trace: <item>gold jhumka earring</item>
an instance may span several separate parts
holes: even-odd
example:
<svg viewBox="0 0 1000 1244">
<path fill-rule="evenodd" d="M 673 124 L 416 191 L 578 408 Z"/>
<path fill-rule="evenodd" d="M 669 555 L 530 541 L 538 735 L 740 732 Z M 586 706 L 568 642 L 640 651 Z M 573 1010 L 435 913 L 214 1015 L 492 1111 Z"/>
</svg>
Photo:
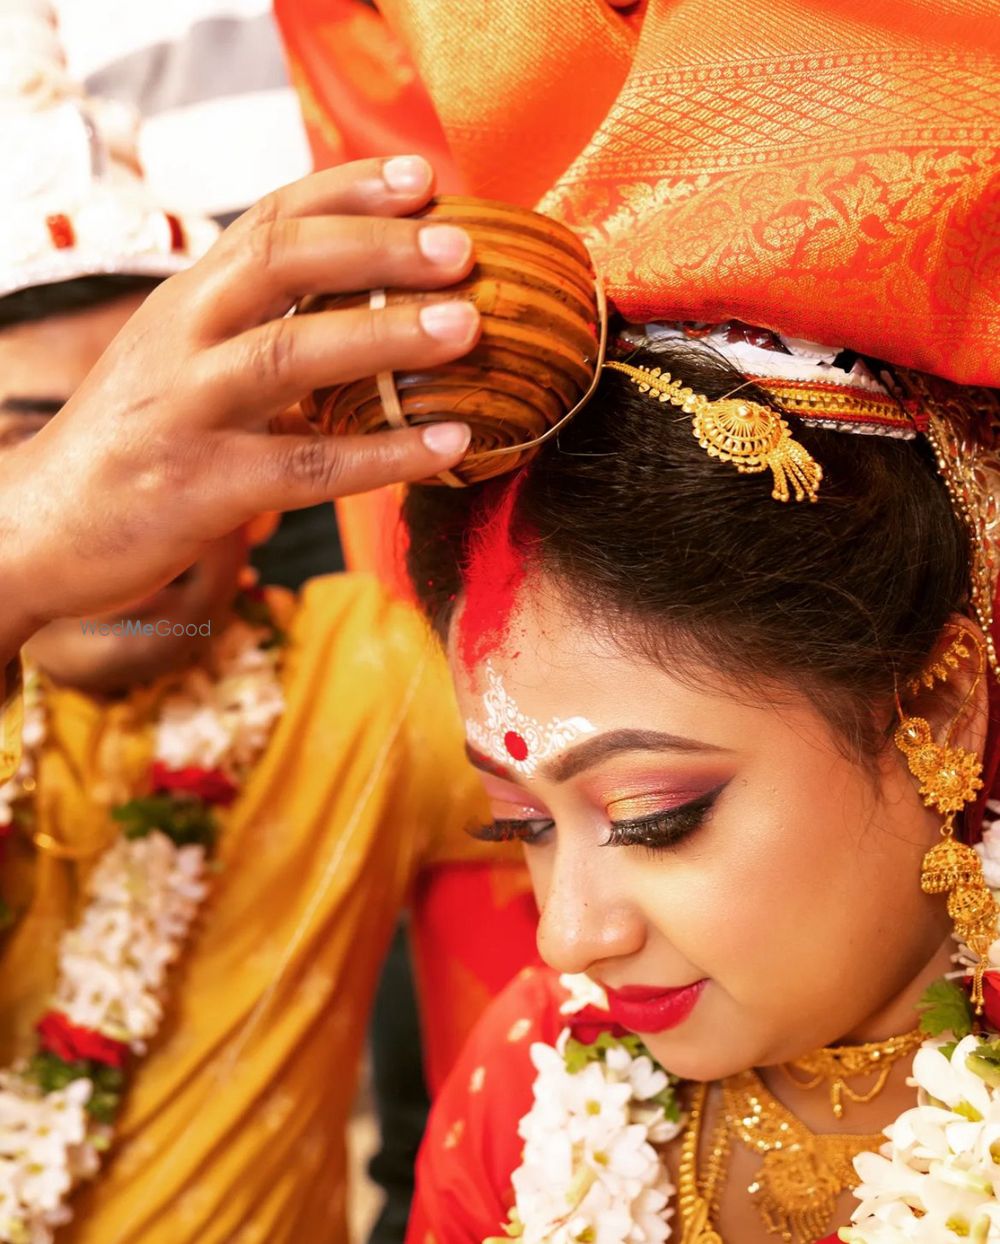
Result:
<svg viewBox="0 0 1000 1244">
<path fill-rule="evenodd" d="M 980 859 L 973 848 L 954 839 L 954 823 L 957 814 L 982 790 L 982 764 L 975 754 L 952 744 L 951 739 L 964 710 L 982 679 L 987 659 L 986 645 L 976 636 L 963 630 L 909 691 L 946 681 L 961 659 L 976 658 L 975 679 L 942 743 L 935 743 L 929 723 L 924 718 L 903 714 L 895 733 L 895 742 L 905 756 L 911 773 L 918 779 L 923 803 L 945 817 L 941 830 L 942 839 L 927 852 L 922 863 L 921 886 L 926 894 L 948 894 L 948 912 L 954 922 L 956 934 L 977 958 L 973 974 L 972 1001 L 978 1014 L 983 1009 L 983 981 L 989 948 L 996 936 L 1000 908 L 986 884 Z"/>
</svg>

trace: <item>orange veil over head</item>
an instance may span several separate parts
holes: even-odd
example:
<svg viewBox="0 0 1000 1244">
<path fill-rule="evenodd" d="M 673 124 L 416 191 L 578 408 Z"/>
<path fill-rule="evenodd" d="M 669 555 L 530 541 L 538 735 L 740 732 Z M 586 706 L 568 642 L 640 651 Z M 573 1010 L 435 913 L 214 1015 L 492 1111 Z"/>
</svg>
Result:
<svg viewBox="0 0 1000 1244">
<path fill-rule="evenodd" d="M 590 245 L 613 303 L 628 320 L 746 321 L 810 340 L 830 342 L 965 383 L 1000 386 L 1000 3 L 990 0 L 658 0 L 620 10 L 601 0 L 465 0 L 380 0 L 379 7 L 400 42 L 384 34 L 397 67 L 410 60 L 424 86 L 406 79 L 397 140 L 451 152 L 446 187 L 541 208 L 576 228 Z M 322 54 L 335 13 L 359 8 L 346 0 L 277 0 L 276 7 L 309 109 L 344 140 L 362 124 L 371 128 L 371 102 L 345 89 L 340 62 Z"/>
</svg>

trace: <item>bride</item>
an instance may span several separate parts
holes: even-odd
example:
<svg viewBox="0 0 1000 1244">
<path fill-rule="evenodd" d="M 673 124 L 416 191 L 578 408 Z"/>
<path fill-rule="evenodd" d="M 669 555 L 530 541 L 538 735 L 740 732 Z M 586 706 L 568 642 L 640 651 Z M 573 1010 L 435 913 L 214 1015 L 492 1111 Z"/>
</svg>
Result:
<svg viewBox="0 0 1000 1244">
<path fill-rule="evenodd" d="M 569 1244 L 678 1239 L 688 1244 L 1000 1240 L 1000 1044 L 991 1044 L 998 907 L 986 883 L 1000 884 L 1000 829 L 991 843 L 986 802 L 1000 746 L 991 626 L 995 563 L 988 520 L 996 486 L 995 397 L 906 373 L 878 374 L 857 357 L 731 323 L 695 334 L 663 326 L 607 366 L 594 400 L 519 473 L 467 490 L 413 488 L 407 501 L 411 578 L 446 644 L 473 760 L 482 773 L 494 817 L 479 837 L 522 841 L 540 909 L 539 948 L 547 967 L 525 971 L 486 1015 L 436 1107 L 423 1154 L 410 1238 L 416 1244 L 475 1242 L 506 1235 Z"/>
<path fill-rule="evenodd" d="M 522 839 L 542 913 L 538 944 L 549 967 L 523 975 L 485 1019 L 433 1115 L 410 1233 L 413 1244 L 471 1244 L 502 1235 L 555 1244 L 804 1242 L 840 1238 L 859 1244 L 1000 1242 L 1000 1105 L 994 1102 L 996 1010 L 996 906 L 971 845 L 986 855 L 987 883 L 1000 883 L 1000 843 L 983 823 L 1000 753 L 992 636 L 997 492 L 987 397 L 898 374 L 891 395 L 852 353 L 801 344 L 818 339 L 966 382 L 998 384 L 995 219 L 997 22 L 982 0 L 744 4 L 734 0 L 582 0 L 571 7 L 538 0 L 380 0 L 434 104 L 431 140 L 447 139 L 464 192 L 535 205 L 577 230 L 590 246 L 611 302 L 627 321 L 740 319 L 784 328 L 793 341 L 730 324 L 706 335 L 659 334 L 650 353 L 621 352 L 620 361 L 671 375 L 609 370 L 591 404 L 514 479 L 461 492 L 414 490 L 408 503 L 413 581 L 449 650 L 470 748 L 494 803 L 483 837 Z M 310 107 L 338 144 L 382 99 L 355 106 L 315 49 L 330 45 L 331 5 L 279 0 L 276 7 Z"/>
</svg>

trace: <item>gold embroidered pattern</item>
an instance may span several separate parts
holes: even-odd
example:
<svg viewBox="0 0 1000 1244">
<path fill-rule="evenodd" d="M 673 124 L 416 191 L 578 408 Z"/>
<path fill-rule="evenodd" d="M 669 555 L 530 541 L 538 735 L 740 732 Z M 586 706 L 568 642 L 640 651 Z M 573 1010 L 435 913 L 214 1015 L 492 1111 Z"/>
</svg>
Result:
<svg viewBox="0 0 1000 1244">
<path fill-rule="evenodd" d="M 876 393 L 864 394 L 857 390 L 831 384 L 791 382 L 769 377 L 748 376 L 757 386 L 772 394 L 788 412 L 805 420 L 836 426 L 846 422 L 854 433 L 862 429 L 857 425 L 870 425 L 872 432 L 894 431 L 904 436 L 914 437 L 917 430 L 912 418 L 893 398 Z"/>
</svg>

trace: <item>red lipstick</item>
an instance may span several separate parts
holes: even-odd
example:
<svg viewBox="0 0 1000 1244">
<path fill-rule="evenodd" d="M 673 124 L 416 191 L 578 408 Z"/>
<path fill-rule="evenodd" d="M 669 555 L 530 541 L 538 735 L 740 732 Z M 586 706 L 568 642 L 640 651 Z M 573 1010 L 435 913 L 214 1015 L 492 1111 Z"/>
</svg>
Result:
<svg viewBox="0 0 1000 1244">
<path fill-rule="evenodd" d="M 665 990 L 660 987 L 628 986 L 615 990 L 605 985 L 609 1011 L 614 1021 L 623 1027 L 640 1034 L 664 1032 L 677 1026 L 690 1015 L 707 983 L 706 978 L 687 986 Z"/>
</svg>

